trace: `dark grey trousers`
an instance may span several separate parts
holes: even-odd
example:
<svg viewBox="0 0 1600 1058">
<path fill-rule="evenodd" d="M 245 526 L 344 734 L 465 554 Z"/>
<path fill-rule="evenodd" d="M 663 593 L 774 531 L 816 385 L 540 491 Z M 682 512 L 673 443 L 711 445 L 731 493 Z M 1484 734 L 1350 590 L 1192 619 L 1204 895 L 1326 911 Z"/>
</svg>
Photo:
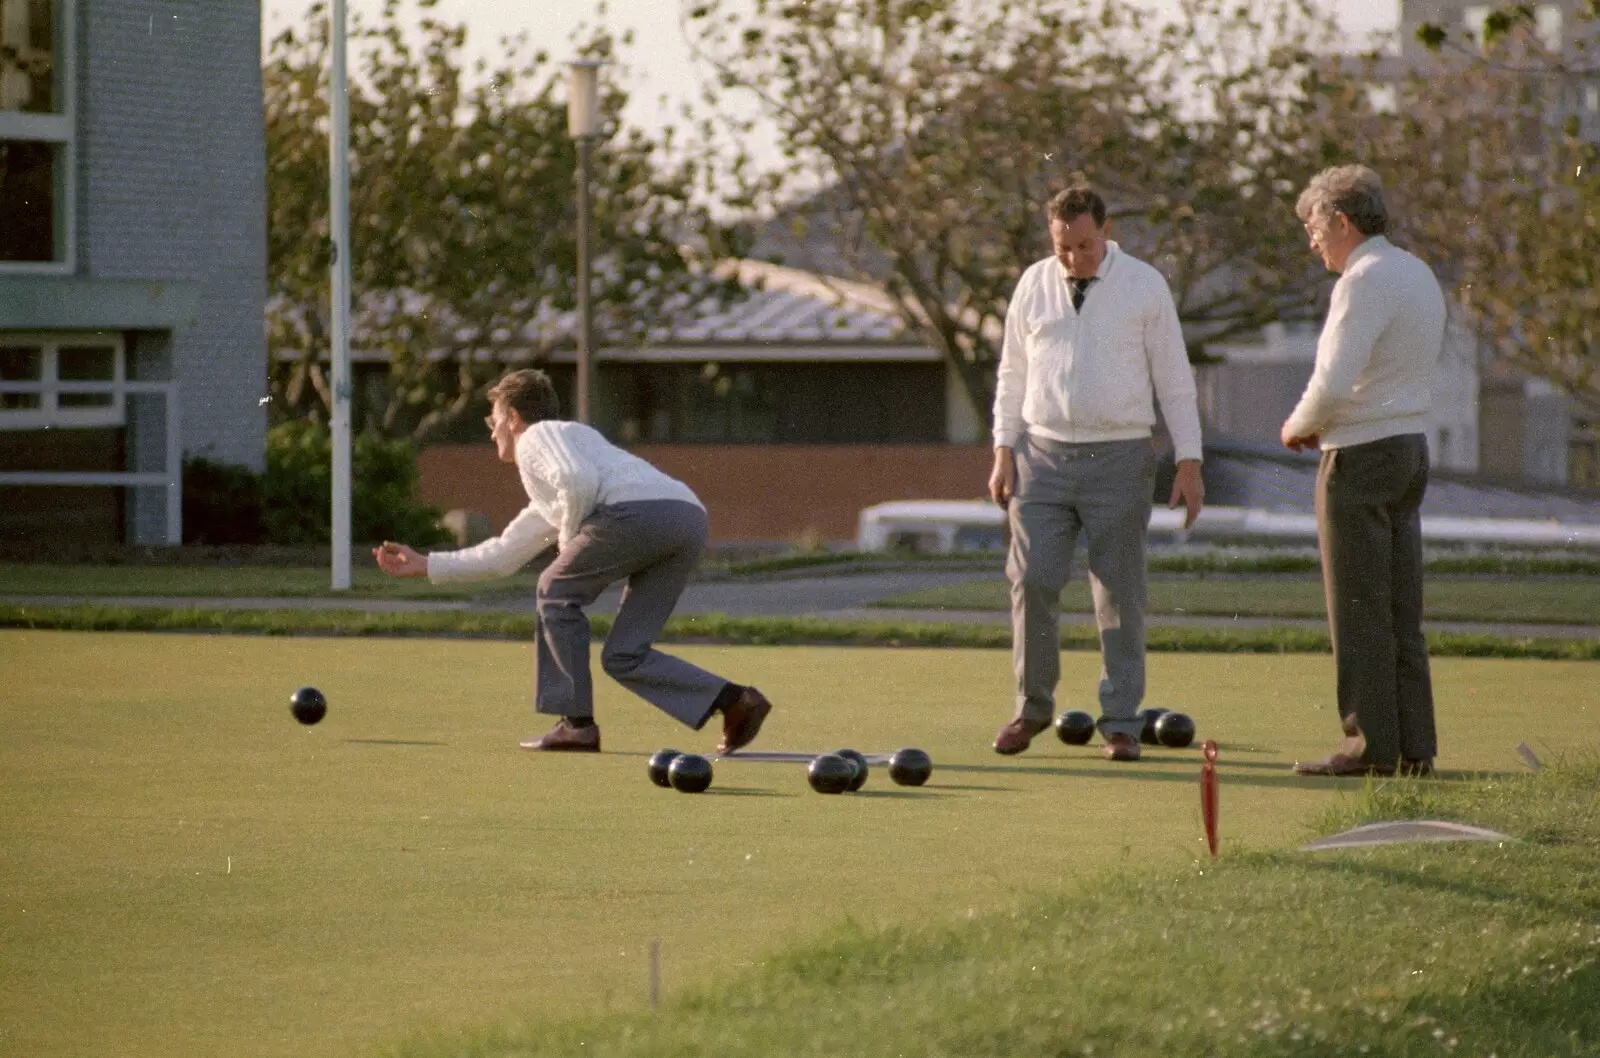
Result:
<svg viewBox="0 0 1600 1058">
<path fill-rule="evenodd" d="M 593 691 L 589 663 L 590 627 L 584 610 L 611 584 L 627 579 L 622 601 L 600 656 L 603 669 L 619 683 L 684 724 L 699 729 L 709 717 L 713 703 L 729 681 L 655 649 L 652 644 L 672 612 L 704 548 L 707 534 L 707 514 L 693 503 L 665 499 L 599 506 L 538 578 L 536 711 L 549 714 L 582 717 L 593 716 Z"/>
<path fill-rule="evenodd" d="M 1353 718 L 1365 742 L 1363 761 L 1378 767 L 1392 767 L 1405 759 L 1432 759 L 1437 753 L 1434 712 L 1426 641 L 1422 631 L 1422 542 L 1419 513 L 1428 478 L 1428 452 L 1424 435 L 1408 434 L 1322 452 L 1317 481 L 1316 511 L 1327 607 L 1337 671 L 1337 700 L 1341 719 Z"/>
<path fill-rule="evenodd" d="M 1061 593 L 1070 576 L 1073 553 L 1080 530 L 1086 537 L 1088 565 L 1103 662 L 1099 690 L 1101 734 L 1123 733 L 1137 736 L 1142 724 L 1135 716 L 1145 693 L 1145 615 L 1147 592 L 1145 548 L 1157 460 L 1149 439 L 1073 444 L 1025 436 L 1015 447 L 1017 480 L 1009 511 L 1011 542 L 1006 572 L 1011 582 L 1014 667 L 1017 681 L 1016 716 L 1034 721 L 1052 721 L 1060 672 L 1059 618 Z"/>
</svg>

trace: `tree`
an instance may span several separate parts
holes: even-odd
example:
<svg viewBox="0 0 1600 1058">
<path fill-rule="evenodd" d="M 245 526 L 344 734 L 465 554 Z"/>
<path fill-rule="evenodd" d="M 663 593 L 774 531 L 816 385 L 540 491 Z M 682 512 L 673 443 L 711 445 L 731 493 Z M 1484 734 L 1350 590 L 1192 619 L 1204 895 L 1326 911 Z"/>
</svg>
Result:
<svg viewBox="0 0 1600 1058">
<path fill-rule="evenodd" d="M 1590 0 L 1565 47 L 1549 48 L 1530 5 L 1505 6 L 1488 12 L 1481 30 L 1469 39 L 1436 24 L 1423 24 L 1416 37 L 1435 57 L 1426 69 L 1412 71 L 1399 84 L 1397 112 L 1364 131 L 1366 150 L 1408 174 L 1429 173 L 1428 179 L 1412 189 L 1405 213 L 1423 246 L 1455 284 L 1456 294 L 1474 322 L 1508 362 L 1555 385 L 1600 412 L 1600 148 L 1582 135 L 1583 92 L 1600 88 L 1600 66 L 1594 62 L 1595 35 L 1582 29 L 1600 16 L 1600 4 Z"/>
<path fill-rule="evenodd" d="M 1007 299 L 1022 269 L 1048 251 L 1042 206 L 1073 172 L 1085 174 L 1108 198 L 1123 243 L 1164 270 L 1197 360 L 1207 344 L 1270 322 L 1313 317 L 1326 282 L 1307 251 L 1291 206 L 1309 175 L 1340 156 L 1319 128 L 1326 82 L 1338 72 L 1317 57 L 1334 41 L 1334 28 L 1304 0 L 1242 5 L 1232 0 L 1185 0 L 1176 19 L 1161 22 L 1136 5 L 1074 0 L 808 0 L 758 0 L 747 17 L 723 0 L 690 0 L 683 20 L 696 54 L 716 73 L 716 95 L 745 94 L 758 100 L 794 170 L 823 180 L 839 238 L 858 247 L 850 277 L 882 282 L 901 313 L 956 368 L 981 419 L 990 409 Z M 795 186 L 780 175 L 761 190 L 776 198 Z"/>
<path fill-rule="evenodd" d="M 525 57 L 521 40 L 505 41 L 503 64 L 463 69 L 465 30 L 431 16 L 434 0 L 416 0 L 421 44 L 410 43 L 400 0 L 387 0 L 375 25 L 353 22 L 350 98 L 353 346 L 385 355 L 389 381 L 376 404 L 354 409 L 359 423 L 393 436 L 425 436 L 464 412 L 511 355 L 537 362 L 572 341 L 573 324 L 562 316 L 576 305 L 575 147 L 568 135 L 561 72 L 542 52 Z M 272 41 L 264 70 L 268 161 L 269 326 L 273 394 L 282 415 L 322 415 L 331 403 L 323 361 L 329 349 L 327 71 L 329 44 L 325 6 L 313 4 L 305 30 L 287 30 Z M 605 130 L 593 153 L 596 332 L 614 341 L 636 336 L 680 307 L 710 296 L 731 297 L 731 285 L 694 265 L 683 246 L 696 240 L 715 255 L 725 235 L 696 200 L 705 173 L 699 159 L 678 154 L 671 129 L 656 139 L 619 124 L 626 95 L 612 84 L 604 97 Z M 580 49 L 593 58 L 611 58 L 618 41 L 600 32 Z"/>
</svg>

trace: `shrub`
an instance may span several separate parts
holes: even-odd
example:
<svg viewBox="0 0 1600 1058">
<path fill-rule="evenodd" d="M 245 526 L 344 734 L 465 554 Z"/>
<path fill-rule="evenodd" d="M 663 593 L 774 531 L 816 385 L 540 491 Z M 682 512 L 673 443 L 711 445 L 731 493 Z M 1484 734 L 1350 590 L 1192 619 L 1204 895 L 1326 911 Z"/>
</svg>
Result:
<svg viewBox="0 0 1600 1058">
<path fill-rule="evenodd" d="M 266 538 L 275 545 L 298 546 L 326 544 L 331 531 L 331 434 L 326 426 L 298 419 L 272 428 L 268 434 L 267 469 L 263 479 L 263 514 Z M 366 432 L 352 439 L 352 540 L 366 544 L 390 538 L 423 547 L 448 541 L 448 534 L 438 525 L 442 510 L 412 502 L 419 476 L 411 443 Z"/>
<path fill-rule="evenodd" d="M 268 433 L 267 470 L 260 476 L 243 467 L 196 457 L 185 460 L 183 483 L 183 542 L 196 545 L 232 545 L 327 546 L 331 532 L 331 435 L 325 426 L 296 420 L 273 428 Z M 352 541 L 365 544 L 391 538 L 423 547 L 450 541 L 450 534 L 439 525 L 441 510 L 413 503 L 418 476 L 414 450 L 408 442 L 365 433 L 352 440 Z"/>
<path fill-rule="evenodd" d="M 251 545 L 264 543 L 261 479 L 244 467 L 215 462 L 202 457 L 185 459 L 183 470 L 182 541 L 187 545 Z"/>
</svg>

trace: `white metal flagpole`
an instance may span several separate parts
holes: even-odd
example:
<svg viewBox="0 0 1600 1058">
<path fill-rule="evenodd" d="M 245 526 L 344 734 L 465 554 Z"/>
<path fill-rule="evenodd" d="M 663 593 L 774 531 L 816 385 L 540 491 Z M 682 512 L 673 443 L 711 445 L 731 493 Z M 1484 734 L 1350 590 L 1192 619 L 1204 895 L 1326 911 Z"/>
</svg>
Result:
<svg viewBox="0 0 1600 1058">
<path fill-rule="evenodd" d="M 346 0 L 331 0 L 330 120 L 330 234 L 333 256 L 331 268 L 331 371 L 332 515 L 331 530 L 332 588 L 337 591 L 351 588 L 351 386 L 349 344 L 350 293 L 349 210 L 349 161 Z"/>
</svg>

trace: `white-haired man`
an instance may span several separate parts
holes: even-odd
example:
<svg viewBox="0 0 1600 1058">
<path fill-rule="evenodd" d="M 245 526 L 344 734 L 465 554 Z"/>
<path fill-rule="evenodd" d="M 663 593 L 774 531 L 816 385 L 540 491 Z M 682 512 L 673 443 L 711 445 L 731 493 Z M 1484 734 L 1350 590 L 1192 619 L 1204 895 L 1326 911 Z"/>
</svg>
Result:
<svg viewBox="0 0 1600 1058">
<path fill-rule="evenodd" d="M 1421 626 L 1423 569 L 1420 509 L 1428 478 L 1427 422 L 1447 318 L 1443 292 L 1429 265 L 1387 240 L 1389 219 L 1379 176 L 1366 166 L 1350 165 L 1325 170 L 1312 179 L 1296 205 L 1313 250 L 1339 276 L 1317 350 L 1315 368 L 1302 398 L 1282 427 L 1281 440 L 1290 449 L 1321 448 L 1315 504 L 1327 607 L 1336 663 L 1337 699 L 1345 741 L 1325 759 L 1297 763 L 1294 770 L 1304 775 L 1430 774 L 1437 748 L 1428 652 Z"/>
</svg>

